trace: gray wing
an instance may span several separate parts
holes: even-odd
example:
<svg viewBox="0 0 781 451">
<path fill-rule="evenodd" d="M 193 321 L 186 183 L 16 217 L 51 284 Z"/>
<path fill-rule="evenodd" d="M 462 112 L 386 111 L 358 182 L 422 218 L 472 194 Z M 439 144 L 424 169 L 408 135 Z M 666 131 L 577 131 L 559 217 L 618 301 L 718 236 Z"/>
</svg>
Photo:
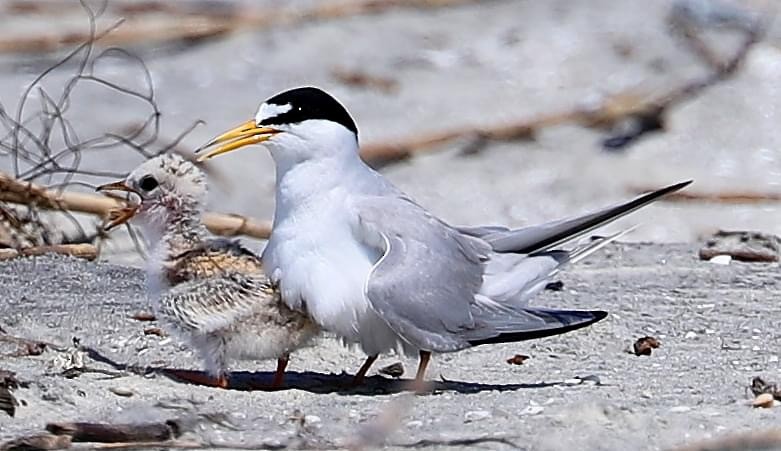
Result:
<svg viewBox="0 0 781 451">
<path fill-rule="evenodd" d="M 633 200 L 582 215 L 552 222 L 512 230 L 500 226 L 462 227 L 457 229 L 463 233 L 478 237 L 488 242 L 496 252 L 528 253 L 545 251 L 561 244 L 572 240 L 593 230 L 616 220 L 666 195 L 679 190 L 689 185 L 692 181 L 687 181 L 665 187 L 638 197 Z"/>
<path fill-rule="evenodd" d="M 358 218 L 356 237 L 369 247 L 379 252 L 382 256 L 372 269 L 365 286 L 365 294 L 372 308 L 390 327 L 411 344 L 421 349 L 441 352 L 462 349 L 469 346 L 469 342 L 458 334 L 476 327 L 470 308 L 482 283 L 483 265 L 490 252 L 490 246 L 481 240 L 464 235 L 446 225 L 413 202 L 403 197 L 366 197 L 356 203 Z"/>
<path fill-rule="evenodd" d="M 181 328 L 204 333 L 212 332 L 226 328 L 256 313 L 261 304 L 266 303 L 275 295 L 265 276 L 235 273 L 184 282 L 173 287 L 162 294 L 160 300 L 160 313 Z"/>
<path fill-rule="evenodd" d="M 531 258 L 516 254 L 508 263 L 514 268 L 503 267 L 501 255 L 492 253 L 490 244 L 446 225 L 406 198 L 373 197 L 365 199 L 357 205 L 359 221 L 356 236 L 366 245 L 382 254 L 366 281 L 365 294 L 371 306 L 399 335 L 418 348 L 438 352 L 446 352 L 483 344 L 527 340 L 564 333 L 587 326 L 604 318 L 607 313 L 600 311 L 573 311 L 530 308 L 521 304 L 515 296 L 501 296 L 500 291 L 515 292 L 542 284 L 556 268 L 568 259 L 568 252 L 550 251 Z M 486 284 L 496 289 L 497 293 L 485 293 Z M 506 287 L 495 277 L 508 278 Z"/>
</svg>

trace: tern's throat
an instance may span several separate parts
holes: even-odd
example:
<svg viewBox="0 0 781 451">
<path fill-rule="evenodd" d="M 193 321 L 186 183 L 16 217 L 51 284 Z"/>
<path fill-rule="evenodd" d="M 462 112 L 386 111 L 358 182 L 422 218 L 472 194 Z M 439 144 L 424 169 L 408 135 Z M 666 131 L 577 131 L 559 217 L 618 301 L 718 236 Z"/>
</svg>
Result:
<svg viewBox="0 0 781 451">
<path fill-rule="evenodd" d="M 277 164 L 276 183 L 276 210 L 277 214 L 294 209 L 305 208 L 310 208 L 323 201 L 324 197 L 329 197 L 335 193 L 353 190 L 354 180 L 361 180 L 369 170 L 356 154 L 352 156 L 332 156 L 305 160 L 292 165 L 283 165 Z"/>
</svg>

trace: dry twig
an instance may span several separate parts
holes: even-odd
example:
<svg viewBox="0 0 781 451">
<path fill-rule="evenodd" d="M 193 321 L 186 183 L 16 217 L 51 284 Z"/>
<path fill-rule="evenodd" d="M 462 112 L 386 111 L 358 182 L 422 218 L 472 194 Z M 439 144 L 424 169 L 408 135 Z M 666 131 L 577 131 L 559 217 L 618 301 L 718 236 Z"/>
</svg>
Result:
<svg viewBox="0 0 781 451">
<path fill-rule="evenodd" d="M 755 431 L 733 435 L 717 439 L 710 440 L 675 448 L 670 451 L 749 451 L 772 450 L 781 448 L 781 430 L 777 429 L 773 429 L 765 431 Z"/>
<path fill-rule="evenodd" d="M 37 185 L 19 181 L 0 173 L 0 202 L 6 202 L 24 205 L 39 209 L 47 209 L 90 214 L 105 218 L 114 210 L 124 207 L 124 201 L 100 195 L 75 192 L 60 192 L 46 189 Z M 270 222 L 237 215 L 206 212 L 203 219 L 206 226 L 211 232 L 218 235 L 229 236 L 243 235 L 255 238 L 263 239 L 268 238 L 271 228 Z"/>
<path fill-rule="evenodd" d="M 49 254 L 55 254 L 66 255 L 89 260 L 93 260 L 97 258 L 98 253 L 97 249 L 94 245 L 82 243 L 83 244 L 71 244 L 49 245 L 26 247 L 19 249 L 0 249 L 0 261 L 11 259 L 21 256 L 33 256 Z"/>
<path fill-rule="evenodd" d="M 17 345 L 20 350 L 17 352 L 17 356 L 34 355 L 40 355 L 46 348 L 50 348 L 54 350 L 61 351 L 65 349 L 63 347 L 42 341 L 18 337 L 5 334 L 0 334 L 0 342 L 10 343 Z"/>
<path fill-rule="evenodd" d="M 91 8 L 86 2 L 80 2 L 89 22 L 84 35 L 72 35 L 68 42 L 75 47 L 61 59 L 35 77 L 23 92 L 14 111 L 0 103 L 0 158 L 7 159 L 11 174 L 0 176 L 0 236 L 4 245 L 16 248 L 43 245 L 89 243 L 102 236 L 96 228 L 90 231 L 85 230 L 85 225 L 59 203 L 59 195 L 64 189 L 79 186 L 94 186 L 90 182 L 103 178 L 121 178 L 125 174 L 84 168 L 82 163 L 85 153 L 100 154 L 104 159 L 117 152 L 131 152 L 142 158 L 150 158 L 165 152 L 174 151 L 181 140 L 193 127 L 188 128 L 171 142 L 160 143 L 161 113 L 158 108 L 154 86 L 148 69 L 139 57 L 123 49 L 108 48 L 99 53 L 94 50 L 96 43 L 108 38 L 122 22 L 115 23 L 98 31 L 97 20 L 102 11 Z M 146 109 L 138 120 L 140 126 L 122 133 L 104 133 L 85 137 L 71 121 L 72 111 L 81 105 L 76 95 L 87 87 L 105 90 L 107 98 L 120 104 L 126 101 L 140 102 Z M 123 65 L 125 74 L 137 71 L 137 85 L 128 85 L 103 75 L 103 64 L 108 61 Z M 76 66 L 64 85 L 51 84 L 48 79 Z M 60 231 L 65 221 L 69 221 L 77 231 L 76 237 L 69 237 Z M 69 194 L 68 200 L 78 203 L 78 194 Z M 81 206 L 94 211 L 98 207 L 82 202 Z M 45 219 L 40 209 L 53 210 Z M 61 86 L 60 91 L 50 92 L 50 86 Z"/>
<path fill-rule="evenodd" d="M 55 450 L 66 449 L 70 447 L 70 437 L 66 436 L 58 436 L 50 434 L 38 434 L 17 438 L 1 444 L 0 445 L 0 451 L 25 451 L 48 450 Z"/>
<path fill-rule="evenodd" d="M 337 68 L 332 70 L 332 76 L 343 84 L 353 87 L 359 87 L 373 89 L 380 91 L 387 94 L 394 93 L 398 88 L 398 82 L 391 78 L 371 74 L 357 70 L 349 70 L 342 68 Z"/>
<path fill-rule="evenodd" d="M 294 7 L 277 7 L 270 9 L 239 7 L 233 2 L 143 2 L 139 4 L 120 3 L 107 6 L 118 14 L 127 17 L 127 24 L 101 40 L 102 45 L 133 46 L 171 44 L 190 44 L 222 36 L 236 31 L 299 25 L 303 23 L 336 19 L 358 15 L 377 14 L 400 8 L 440 8 L 473 2 L 476 0 L 343 0 L 315 3 L 306 8 Z M 48 34 L 31 36 L 16 35 L 0 38 L 0 52 L 50 52 L 83 42 L 91 36 L 86 33 L 56 31 Z M 37 5 L 36 13 L 61 13 L 61 3 L 57 2 L 55 7 L 47 8 L 43 5 Z M 157 17 L 150 17 L 150 13 L 163 16 L 166 20 L 161 20 Z M 29 5 L 23 10 L 29 13 Z"/>
<path fill-rule="evenodd" d="M 6 412 L 9 416 L 14 417 L 16 409 L 17 401 L 11 392 L 18 388 L 20 385 L 13 372 L 2 370 L 0 368 L 0 410 Z"/>
<path fill-rule="evenodd" d="M 709 202 L 725 204 L 740 204 L 755 203 L 776 202 L 781 201 L 781 193 L 763 193 L 741 192 L 727 192 L 713 193 L 693 192 L 688 190 L 683 192 L 676 192 L 664 197 L 661 201 L 670 202 Z M 630 190 L 637 193 L 646 192 L 641 188 L 634 188 Z"/>
<path fill-rule="evenodd" d="M 470 147 L 480 147 L 491 141 L 513 141 L 533 138 L 536 132 L 548 127 L 566 124 L 577 124 L 583 127 L 609 131 L 609 136 L 603 140 L 603 147 L 609 150 L 619 150 L 625 148 L 647 134 L 664 130 L 667 114 L 675 107 L 700 95 L 707 89 L 733 76 L 741 66 L 752 46 L 761 38 L 763 30 L 759 21 L 736 20 L 733 28 L 744 34 L 743 42 L 731 57 L 717 60 L 705 42 L 699 38 L 699 32 L 709 24 L 702 24 L 698 29 L 689 25 L 683 35 L 689 47 L 696 55 L 707 60 L 712 72 L 661 94 L 649 94 L 631 90 L 608 96 L 594 104 L 577 106 L 569 111 L 551 114 L 545 114 L 511 123 L 482 127 L 467 126 L 457 129 L 436 132 L 390 143 L 368 144 L 362 148 L 363 158 L 375 167 L 407 158 L 418 152 L 430 151 L 457 140 L 465 139 L 472 142 Z M 669 20 L 678 27 L 687 22 L 683 10 L 676 9 Z M 706 52 L 709 56 L 703 57 Z"/>
<path fill-rule="evenodd" d="M 46 430 L 55 435 L 66 435 L 70 437 L 72 442 L 98 442 L 105 443 L 128 442 L 147 442 L 164 441 L 178 437 L 181 433 L 179 423 L 175 420 L 170 420 L 163 423 L 117 424 L 87 423 L 83 422 L 67 423 L 50 423 L 46 425 Z"/>
</svg>

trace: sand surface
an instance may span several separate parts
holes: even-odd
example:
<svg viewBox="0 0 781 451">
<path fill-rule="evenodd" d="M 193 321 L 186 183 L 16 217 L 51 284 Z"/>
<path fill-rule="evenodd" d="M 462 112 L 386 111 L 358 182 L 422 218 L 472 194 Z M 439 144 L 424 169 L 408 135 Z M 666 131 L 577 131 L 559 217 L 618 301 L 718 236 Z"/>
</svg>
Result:
<svg viewBox="0 0 781 451">
<path fill-rule="evenodd" d="M 147 376 L 86 373 L 70 380 L 61 375 L 70 354 L 49 350 L 38 356 L 3 358 L 2 366 L 30 385 L 15 393 L 24 402 L 13 419 L 0 413 L 0 439 L 41 430 L 47 421 L 89 421 L 135 422 L 174 418 L 201 418 L 191 435 L 215 443 L 258 443 L 271 440 L 287 443 L 303 435 L 311 446 L 337 446 L 363 433 L 375 438 L 376 416 L 392 407 L 402 409 L 385 443 L 398 446 L 419 441 L 503 437 L 515 444 L 481 443 L 487 449 L 564 450 L 666 449 L 700 439 L 778 425 L 779 410 L 750 408 L 747 388 L 754 376 L 776 381 L 779 375 L 779 336 L 774 320 L 781 312 L 776 300 L 781 286 L 778 265 L 734 263 L 724 266 L 700 261 L 692 245 L 618 244 L 562 273 L 563 291 L 545 291 L 534 304 L 554 307 L 606 309 L 611 316 L 592 327 L 560 336 L 530 342 L 483 346 L 455 354 L 436 356 L 428 373 L 436 388 L 433 393 L 404 399 L 397 382 L 376 374 L 376 369 L 401 360 L 408 378 L 414 371 L 415 361 L 394 356 L 382 356 L 366 388 L 348 390 L 342 386 L 364 357 L 329 338 L 293 356 L 287 389 L 276 392 L 228 390 L 185 384 L 150 371 Z M 74 338 L 116 364 L 152 368 L 200 369 L 200 362 L 187 347 L 172 339 L 144 334 L 144 328 L 156 325 L 129 319 L 132 314 L 150 308 L 143 296 L 143 274 L 134 268 L 48 257 L 19 259 L 0 265 L 4 301 L 0 306 L 0 326 L 12 334 L 68 346 Z M 239 382 L 269 381 L 274 362 L 241 362 L 234 366 Z M 647 334 L 658 338 L 662 344 L 649 358 L 626 353 L 634 340 Z M 114 371 L 115 367 L 85 356 L 85 367 Z M 517 353 L 531 358 L 518 367 L 505 362 Z M 289 418 L 304 415 L 308 425 L 302 429 Z M 111 389 L 132 392 L 130 397 L 116 395 Z"/>
</svg>

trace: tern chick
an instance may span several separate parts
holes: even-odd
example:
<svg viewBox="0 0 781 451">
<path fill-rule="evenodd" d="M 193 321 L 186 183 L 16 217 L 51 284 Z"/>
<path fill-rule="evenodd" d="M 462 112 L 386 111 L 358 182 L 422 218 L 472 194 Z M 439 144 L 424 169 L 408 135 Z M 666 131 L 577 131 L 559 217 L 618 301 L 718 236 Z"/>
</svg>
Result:
<svg viewBox="0 0 781 451">
<path fill-rule="evenodd" d="M 124 180 L 98 187 L 98 191 L 125 191 L 138 195 L 140 202 L 116 212 L 106 228 L 112 228 L 130 220 L 140 226 L 152 249 L 147 266 L 148 295 L 153 301 L 156 315 L 165 323 L 166 329 L 184 339 L 201 353 L 208 375 L 206 379 L 181 373 L 176 376 L 192 381 L 228 388 L 228 359 L 262 360 L 272 358 L 279 359 L 272 388 L 282 385 L 289 354 L 308 343 L 318 332 L 317 326 L 304 314 L 282 303 L 279 293 L 265 275 L 260 258 L 234 240 L 210 237 L 201 219 L 207 188 L 205 176 L 195 165 L 176 155 L 167 154 L 146 161 L 130 173 Z"/>
</svg>

